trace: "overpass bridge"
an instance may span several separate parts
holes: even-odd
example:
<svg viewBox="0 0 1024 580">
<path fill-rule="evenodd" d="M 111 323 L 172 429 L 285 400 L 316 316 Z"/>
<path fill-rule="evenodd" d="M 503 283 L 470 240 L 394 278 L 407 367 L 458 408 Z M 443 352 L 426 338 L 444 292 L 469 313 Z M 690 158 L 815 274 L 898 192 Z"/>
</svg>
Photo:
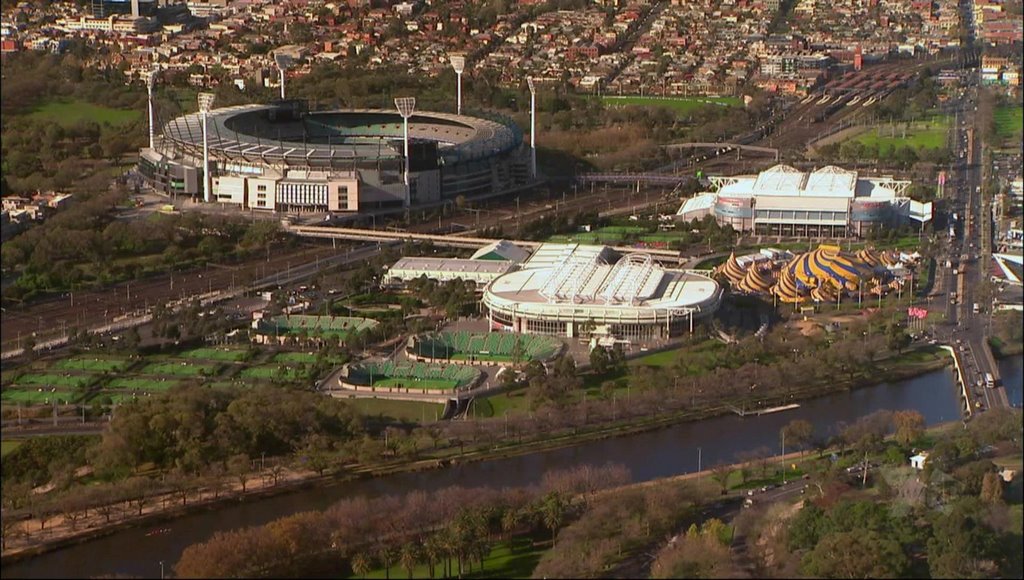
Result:
<svg viewBox="0 0 1024 580">
<path fill-rule="evenodd" d="M 342 239 L 383 243 L 413 241 L 428 242 L 438 246 L 477 249 L 498 241 L 495 239 L 474 237 L 458 234 L 440 235 L 387 230 L 370 230 L 366 229 L 302 225 L 284 225 L 285 231 L 297 236 L 327 239 Z M 626 246 L 612 246 L 614 250 L 623 253 L 641 252 L 649 254 L 656 260 L 676 265 L 680 263 L 679 251 L 649 248 L 638 248 Z M 535 251 L 543 242 L 520 240 L 507 240 L 512 243 Z"/>
<path fill-rule="evenodd" d="M 720 143 L 698 142 L 684 143 L 669 144 L 664 146 L 665 150 L 695 149 L 701 148 L 706 149 L 715 149 L 718 156 L 736 150 L 738 158 L 742 150 L 773 155 L 777 162 L 779 159 L 779 150 L 775 148 L 751 145 L 740 143 Z"/>
</svg>

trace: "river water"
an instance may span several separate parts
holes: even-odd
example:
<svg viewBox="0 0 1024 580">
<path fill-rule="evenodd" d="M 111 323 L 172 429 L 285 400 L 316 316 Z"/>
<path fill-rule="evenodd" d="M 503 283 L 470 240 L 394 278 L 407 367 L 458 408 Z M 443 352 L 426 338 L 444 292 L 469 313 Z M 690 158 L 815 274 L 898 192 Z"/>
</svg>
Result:
<svg viewBox="0 0 1024 580">
<path fill-rule="evenodd" d="M 517 486 L 538 482 L 547 470 L 582 464 L 620 463 L 629 469 L 635 482 L 696 471 L 699 447 L 704 467 L 723 461 L 734 461 L 739 454 L 764 446 L 779 452 L 779 429 L 793 419 L 806 419 L 815 425 L 817 435 L 831 431 L 839 421 L 849 422 L 880 409 L 917 409 L 930 425 L 959 418 L 959 400 L 951 369 L 947 369 L 904 381 L 825 396 L 802 403 L 798 409 L 757 417 L 722 416 L 645 433 L 586 443 L 573 447 L 510 458 L 462 465 L 447 469 L 402 474 L 298 492 L 257 501 L 231 505 L 213 511 L 185 516 L 168 523 L 127 530 L 3 567 L 3 578 L 87 577 L 116 574 L 157 578 L 162 560 L 168 574 L 186 546 L 208 539 L 214 532 L 261 524 L 276 518 L 301 511 L 324 509 L 340 499 L 361 495 L 372 496 L 401 493 L 416 489 L 429 490 L 456 484 L 464 486 Z M 1000 362 L 1004 380 L 1014 405 L 1021 405 L 1022 366 L 1020 357 Z M 172 528 L 168 533 L 147 537 L 146 532 L 165 527 Z"/>
</svg>

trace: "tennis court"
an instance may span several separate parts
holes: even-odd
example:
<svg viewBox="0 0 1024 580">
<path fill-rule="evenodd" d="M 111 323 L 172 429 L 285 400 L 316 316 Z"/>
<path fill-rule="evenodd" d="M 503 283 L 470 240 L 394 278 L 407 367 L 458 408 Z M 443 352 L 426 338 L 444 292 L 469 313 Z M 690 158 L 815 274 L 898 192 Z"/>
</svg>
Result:
<svg viewBox="0 0 1024 580">
<path fill-rule="evenodd" d="M 472 367 L 459 365 L 434 365 L 423 363 L 396 363 L 392 361 L 377 362 L 369 362 L 347 365 L 343 371 L 343 375 L 349 383 L 357 385 L 449 390 L 475 382 L 480 376 L 480 371 Z"/>
<path fill-rule="evenodd" d="M 197 359 L 230 362 L 235 362 L 244 360 L 248 354 L 248 350 L 216 348 L 198 348 L 181 353 L 179 356 L 186 359 Z"/>
<path fill-rule="evenodd" d="M 53 369 L 62 370 L 74 370 L 98 372 L 119 372 L 130 366 L 131 362 L 125 359 L 117 358 L 81 357 L 73 357 L 68 359 L 64 359 L 57 362 L 52 366 Z"/>
<path fill-rule="evenodd" d="M 45 389 L 32 390 L 24 389 L 4 389 L 0 397 L 4 402 L 35 404 L 50 404 L 56 402 L 62 404 L 73 402 L 80 395 L 74 392 Z"/>
<path fill-rule="evenodd" d="M 144 374 L 157 375 L 184 376 L 193 377 L 214 375 L 218 370 L 220 365 L 179 362 L 167 362 L 163 363 L 152 363 L 143 368 L 141 372 Z"/>
<path fill-rule="evenodd" d="M 15 384 L 22 385 L 37 385 L 49 387 L 63 387 L 80 388 L 85 386 L 91 382 L 95 377 L 91 375 L 49 374 L 40 374 L 31 373 L 20 376 L 15 382 Z"/>
<path fill-rule="evenodd" d="M 176 380 L 155 379 L 133 378 L 117 378 L 104 385 L 104 389 L 141 391 L 150 392 L 159 392 L 166 391 L 181 383 Z"/>
<path fill-rule="evenodd" d="M 353 317 L 316 316 L 304 315 L 289 315 L 276 317 L 259 321 L 257 328 L 258 333 L 268 336 L 298 336 L 304 334 L 308 337 L 346 339 L 349 335 L 377 326 L 378 322 L 370 319 Z"/>
<path fill-rule="evenodd" d="M 549 336 L 511 333 L 473 333 L 464 331 L 422 334 L 414 337 L 410 352 L 419 356 L 441 359 L 465 361 L 526 362 L 533 360 L 548 360 L 561 351 L 563 344 L 555 338 Z"/>
</svg>

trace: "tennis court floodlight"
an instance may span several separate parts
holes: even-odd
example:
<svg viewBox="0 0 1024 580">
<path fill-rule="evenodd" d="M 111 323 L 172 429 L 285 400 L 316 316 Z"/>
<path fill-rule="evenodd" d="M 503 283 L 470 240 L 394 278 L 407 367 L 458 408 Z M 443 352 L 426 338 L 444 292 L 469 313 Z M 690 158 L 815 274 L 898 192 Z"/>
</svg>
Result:
<svg viewBox="0 0 1024 580">
<path fill-rule="evenodd" d="M 198 103 L 201 115 L 203 143 L 203 185 L 204 201 L 208 203 L 212 201 L 210 189 L 208 142 L 207 120 L 209 111 L 211 110 L 215 96 L 213 93 L 204 93 L 198 93 Z"/>
<path fill-rule="evenodd" d="M 536 144 L 535 140 L 536 132 L 536 114 L 535 103 L 536 89 L 534 81 L 531 76 L 526 78 L 530 94 L 530 141 L 531 155 L 530 170 L 531 178 L 536 179 L 537 175 L 536 154 Z"/>
<path fill-rule="evenodd" d="M 149 148 L 154 150 L 155 137 L 153 93 L 155 88 L 156 78 L 159 73 L 159 67 L 154 67 L 146 73 L 145 78 L 147 89 L 148 112 L 149 124 Z"/>
<path fill-rule="evenodd" d="M 457 114 L 461 115 L 462 104 L 461 89 L 461 77 L 465 69 L 466 60 L 464 55 L 450 55 L 450 62 L 457 76 Z"/>
<path fill-rule="evenodd" d="M 285 98 L 285 77 L 286 71 L 293 65 L 293 60 L 291 56 L 281 53 L 275 53 L 274 58 L 276 64 L 279 69 L 280 81 L 280 96 L 283 101 Z"/>
<path fill-rule="evenodd" d="M 408 121 L 415 109 L 415 105 L 416 101 L 415 97 L 399 97 L 395 99 L 395 104 L 403 120 L 404 152 L 404 172 L 405 194 L 404 205 L 407 207 L 411 206 L 409 172 L 409 138 Z"/>
</svg>

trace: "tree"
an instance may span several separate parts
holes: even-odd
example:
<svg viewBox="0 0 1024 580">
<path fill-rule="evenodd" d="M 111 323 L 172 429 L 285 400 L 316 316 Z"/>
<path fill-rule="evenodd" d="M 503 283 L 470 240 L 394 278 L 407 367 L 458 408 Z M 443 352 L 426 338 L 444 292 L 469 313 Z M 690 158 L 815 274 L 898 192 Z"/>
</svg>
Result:
<svg viewBox="0 0 1024 580">
<path fill-rule="evenodd" d="M 246 491 L 247 483 L 252 477 L 251 461 L 247 454 L 235 454 L 228 460 L 227 467 L 228 472 L 238 481 L 241 486 L 243 494 Z"/>
<path fill-rule="evenodd" d="M 893 415 L 893 423 L 895 427 L 895 438 L 901 445 L 909 445 L 919 438 L 924 432 L 925 421 L 921 413 L 914 410 L 897 411 Z"/>
<path fill-rule="evenodd" d="M 557 531 L 563 522 L 566 516 L 567 506 L 561 495 L 556 492 L 551 492 L 544 498 L 540 507 L 542 519 L 545 526 L 551 531 L 552 537 L 552 544 L 555 544 Z"/>
<path fill-rule="evenodd" d="M 602 375 L 608 371 L 610 362 L 610 358 L 607 350 L 602 346 L 598 345 L 593 348 L 590 353 L 589 359 L 592 370 L 597 374 Z"/>
<path fill-rule="evenodd" d="M 420 552 L 418 544 L 415 542 L 407 542 L 402 546 L 399 558 L 400 564 L 406 571 L 409 579 L 413 579 L 413 572 L 420 557 Z"/>
<path fill-rule="evenodd" d="M 999 474 L 992 472 L 988 472 L 983 475 L 981 492 L 980 496 L 983 501 L 989 503 L 1000 503 L 1002 500 L 1003 490 L 1001 478 Z"/>
<path fill-rule="evenodd" d="M 358 552 L 352 556 L 350 563 L 353 573 L 365 578 L 367 573 L 372 569 L 372 562 L 364 552 Z"/>
<path fill-rule="evenodd" d="M 720 490 L 722 495 L 725 495 L 728 491 L 729 486 L 728 482 L 729 478 L 732 473 L 732 468 L 728 465 L 720 462 L 711 467 L 711 476 L 714 481 L 719 484 Z"/>
<path fill-rule="evenodd" d="M 803 572 L 814 576 L 830 578 L 889 578 L 902 576 L 909 566 L 909 561 L 898 541 L 877 531 L 860 528 L 855 528 L 847 532 L 838 532 L 827 535 L 820 540 L 812 551 L 803 559 Z"/>
<path fill-rule="evenodd" d="M 810 422 L 802 419 L 795 419 L 786 424 L 781 430 L 780 434 L 784 439 L 786 446 L 803 449 L 807 447 L 813 439 L 814 426 Z"/>
</svg>

